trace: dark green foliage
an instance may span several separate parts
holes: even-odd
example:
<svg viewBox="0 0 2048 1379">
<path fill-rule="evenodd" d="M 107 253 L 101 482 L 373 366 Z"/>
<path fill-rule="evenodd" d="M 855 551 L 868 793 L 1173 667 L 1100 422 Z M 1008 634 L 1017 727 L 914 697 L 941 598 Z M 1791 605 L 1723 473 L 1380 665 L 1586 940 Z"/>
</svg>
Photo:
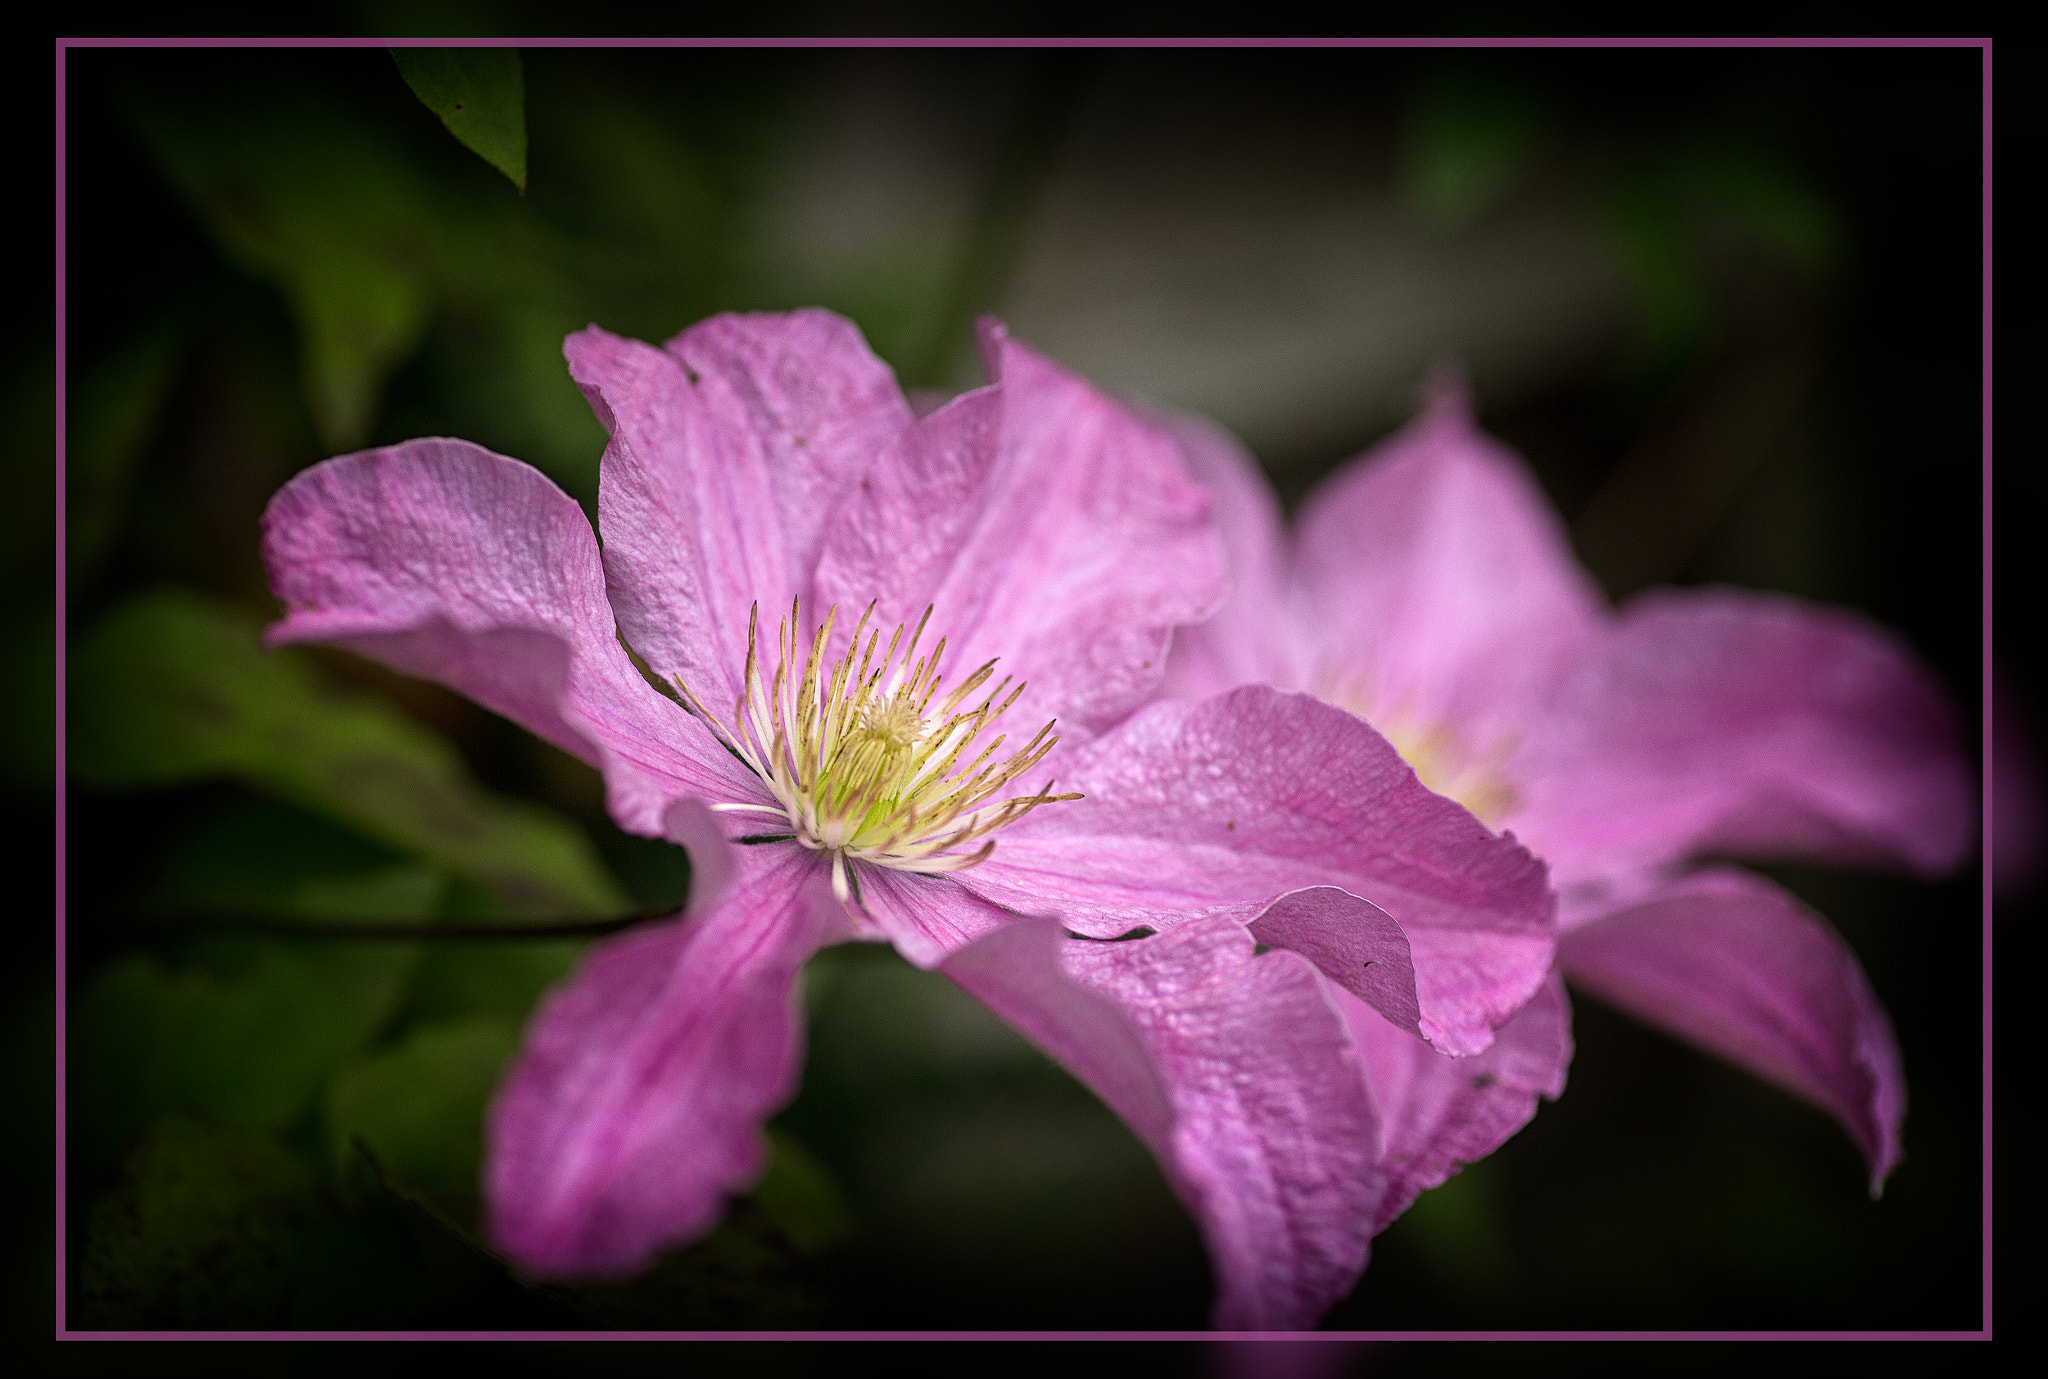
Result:
<svg viewBox="0 0 2048 1379">
<path fill-rule="evenodd" d="M 604 434 L 562 366 L 561 337 L 589 323 L 656 341 L 717 310 L 823 305 L 850 314 L 910 385 L 977 382 L 969 321 L 999 299 L 1023 246 L 1100 177 L 1146 179 L 1140 112 L 1103 101 L 1147 89 L 1194 140 L 1249 138 L 1271 111 L 1346 140 L 1360 182 L 1385 176 L 1433 253 L 1485 236 L 1546 195 L 1604 228 L 1616 286 L 1615 341 L 1527 376 L 1564 381 L 1543 395 L 1479 399 L 1572 519 L 1658 425 L 1681 427 L 1699 362 L 1742 343 L 1730 283 L 1828 324 L 1826 405 L 1801 414 L 1836 459 L 1765 463 L 1711 512 L 1683 485 L 1621 526 L 1663 540 L 1678 500 L 1696 506 L 1698 535 L 1651 578 L 1764 584 L 1864 603 L 1931 652 L 1967 706 L 1975 702 L 1975 455 L 1975 53 L 1939 69 L 1924 54 L 1362 53 L 1039 55 L 526 51 L 355 50 L 70 52 L 63 626 L 51 613 L 54 349 L 43 304 L 6 356 L 0 786 L 26 851 L 48 836 L 56 637 L 69 637 L 67 1288 L 73 1326 L 534 1327 L 1202 1325 L 1210 1286 L 1200 1240 L 1149 1156 L 1097 1101 L 953 987 L 868 945 L 828 951 L 806 969 L 813 1051 L 765 1177 L 720 1229 L 630 1283 L 534 1286 L 489 1254 L 475 1218 L 479 1130 L 497 1075 L 536 1003 L 583 951 L 579 942 L 366 943 L 193 935 L 214 919 L 500 921 L 681 907 L 690 875 L 681 850 L 613 828 L 596 774 L 455 697 L 331 654 L 258 649 L 272 606 L 255 549 L 262 504 L 291 474 L 339 449 L 448 433 L 533 462 L 594 511 Z M 1504 1150 L 1428 1195 L 1375 1243 L 1375 1264 L 1334 1325 L 1963 1325 L 1976 1316 L 1977 1075 L 1973 880 L 1935 891 L 1883 879 L 1824 894 L 1811 874 L 1785 878 L 1845 929 L 1898 1022 L 1913 1084 L 1907 1161 L 1880 1205 L 1863 1200 L 1853 1155 L 1819 1114 L 1588 1004 L 1570 1093 Z M 799 224 L 773 195 L 846 82 L 952 90 L 967 190 L 958 208 L 870 240 L 836 220 Z M 49 1178 L 50 964 L 32 951 L 9 968 L 11 1165 L 31 1187 Z M 8 1262 L 16 1314 L 47 1326 L 51 1204 L 25 1190 L 15 1206 L 33 1244 Z M 1267 457 L 1294 496 L 1376 431 L 1310 453 Z M 1866 544 L 1839 555 L 1780 493 L 1789 481 Z M 850 199 L 886 220 L 916 197 L 887 182 Z M 1227 271 L 1187 289 L 1229 296 Z M 1294 348 L 1281 328 L 1245 348 Z M 1275 144 L 1275 166 L 1317 152 Z M 1262 300 L 1254 324 L 1295 310 Z"/>
<path fill-rule="evenodd" d="M 611 1329 L 751 1330 L 800 1330 L 834 1325 L 831 1299 L 807 1268 L 800 1254 L 766 1209 L 742 1199 L 720 1227 L 692 1247 L 667 1254 L 642 1276 L 625 1283 L 569 1285 L 551 1291 L 596 1327 Z"/>
<path fill-rule="evenodd" d="M 475 1220 L 479 1193 L 478 1176 L 483 1111 L 488 1098 L 517 1043 L 518 1024 L 506 1018 L 474 1017 L 415 1025 L 401 1041 L 383 1051 L 357 1059 L 335 1076 L 325 1095 L 324 1116 L 335 1172 L 346 1175 L 360 1140 L 391 1173 L 416 1186 L 427 1198 L 446 1205 L 458 1220 Z"/>
<path fill-rule="evenodd" d="M 300 1161 L 268 1140 L 178 1114 L 159 1119 L 128 1154 L 112 1187 L 95 1202 L 88 1220 L 76 1324 L 87 1329 L 266 1327 L 282 1325 L 290 1314 L 294 1280 L 305 1260 L 311 1229 L 321 1209 L 314 1178 Z"/>
<path fill-rule="evenodd" d="M 75 646 L 70 664 L 71 768 L 79 779 L 107 790 L 158 787 L 226 775 L 336 819 L 399 850 L 483 885 L 518 911 L 558 916 L 623 913 L 629 904 L 574 826 L 530 804 L 495 798 L 476 788 L 449 745 L 412 720 L 374 701 L 326 693 L 299 652 L 262 652 L 255 624 L 227 606 L 177 590 L 164 590 L 121 606 Z"/>
<path fill-rule="evenodd" d="M 461 143 L 503 173 L 523 193 L 527 182 L 527 145 L 523 75 L 518 52 L 511 48 L 392 48 L 392 54 L 408 86 Z"/>
<path fill-rule="evenodd" d="M 82 991 L 71 1012 L 71 1123 L 81 1151 L 102 1164 L 157 1114 L 173 1110 L 199 1111 L 246 1130 L 278 1130 L 309 1111 L 325 1083 L 384 1026 L 397 1007 L 417 951 L 413 945 L 219 939 L 206 944 L 205 961 L 173 966 L 143 952 L 130 955 L 102 970 Z"/>
</svg>

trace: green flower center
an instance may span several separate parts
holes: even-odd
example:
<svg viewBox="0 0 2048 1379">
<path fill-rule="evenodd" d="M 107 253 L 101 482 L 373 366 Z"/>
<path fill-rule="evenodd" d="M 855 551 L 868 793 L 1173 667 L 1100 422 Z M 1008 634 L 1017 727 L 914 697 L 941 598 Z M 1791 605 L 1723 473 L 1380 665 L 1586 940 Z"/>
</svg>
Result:
<svg viewBox="0 0 2048 1379">
<path fill-rule="evenodd" d="M 765 813 L 785 818 L 796 843 L 831 856 L 835 891 L 843 902 L 859 897 L 849 860 L 925 875 L 962 870 L 983 862 L 996 846 L 991 835 L 1040 805 L 1079 798 L 1076 794 L 1004 794 L 1013 782 L 1039 764 L 1058 740 L 1049 721 L 1023 747 L 1004 755 L 1005 735 L 991 731 L 1026 688 L 1005 678 L 978 700 L 997 663 L 990 660 L 941 697 L 943 636 L 926 656 L 916 654 L 932 609 L 911 629 L 899 624 L 877 660 L 881 631 L 868 628 L 875 608 L 870 603 L 838 659 L 825 661 L 838 611 L 835 605 L 801 657 L 799 606 L 778 627 L 773 670 L 764 675 L 757 608 L 750 614 L 744 684 L 729 723 L 712 714 L 679 676 L 675 680 L 690 707 L 775 796 L 776 806 L 742 803 L 713 805 L 716 810 Z"/>
</svg>

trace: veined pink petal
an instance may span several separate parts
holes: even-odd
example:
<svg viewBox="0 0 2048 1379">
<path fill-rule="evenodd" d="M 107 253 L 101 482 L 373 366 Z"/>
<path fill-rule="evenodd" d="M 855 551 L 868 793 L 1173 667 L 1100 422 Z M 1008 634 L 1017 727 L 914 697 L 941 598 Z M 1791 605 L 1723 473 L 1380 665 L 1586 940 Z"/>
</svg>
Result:
<svg viewBox="0 0 2048 1379">
<path fill-rule="evenodd" d="M 1158 684 L 1173 626 L 1205 615 L 1222 597 L 1224 576 L 1207 497 L 1187 479 L 1171 438 L 1079 379 L 1004 336 L 1000 326 L 985 321 L 983 340 L 994 384 L 949 403 L 919 425 L 922 435 L 891 456 L 899 474 L 874 474 L 832 528 L 820 567 L 819 592 L 844 606 L 881 596 L 909 618 L 933 604 L 933 632 L 948 635 L 952 682 L 991 658 L 1030 688 L 1005 717 L 1005 728 L 1027 736 L 1052 717 L 1072 742 L 1119 721 Z M 901 572 L 888 570 L 892 549 L 911 556 Z"/>
<path fill-rule="evenodd" d="M 915 624 L 949 580 L 976 528 L 988 518 L 987 505 L 997 469 L 1003 408 L 1001 384 L 968 391 L 943 403 L 896 437 L 841 504 L 826 526 L 814 583 L 819 607 L 838 605 L 848 624 L 872 601 L 883 642 L 897 624 Z M 933 638 L 954 628 L 953 617 L 971 609 L 952 591 L 946 604 L 935 608 Z"/>
<path fill-rule="evenodd" d="M 1267 900 L 1241 901 L 1182 909 L 1129 907 L 1115 911 L 1115 922 L 1104 926 L 1105 912 L 1096 907 L 1043 904 L 1036 913 L 1042 918 L 1073 920 L 1095 942 L 1104 938 L 1088 931 L 1109 928 L 1116 940 L 1163 930 L 1197 919 L 1223 918 L 1245 925 L 1259 945 L 1300 953 L 1328 977 L 1373 1004 L 1399 1028 L 1417 1034 L 1421 1018 L 1417 978 L 1407 937 L 1394 919 L 1371 902 L 1332 886 L 1312 886 L 1290 891 Z M 928 877 L 863 866 L 858 872 L 861 912 L 904 958 L 923 968 L 936 968 L 998 927 L 1035 922 L 948 877 Z"/>
<path fill-rule="evenodd" d="M 926 970 L 937 968 L 952 954 L 1017 919 L 1016 915 L 961 887 L 954 876 L 919 875 L 855 863 L 850 866 L 858 893 L 856 904 L 863 926 L 870 924 L 907 961 Z"/>
<path fill-rule="evenodd" d="M 1931 876 L 1953 867 L 1973 845 L 1975 812 L 1946 699 L 1931 675 L 1895 637 L 1856 615 L 1777 595 L 1713 589 L 1651 592 L 1630 603 L 1612 634 L 1573 678 L 1552 712 L 1532 726 L 1513 768 L 1527 795 L 1510 822 L 1551 864 L 1561 883 L 1657 865 L 1699 853 L 1805 855 L 1833 861 L 1894 863 Z"/>
<path fill-rule="evenodd" d="M 725 425 L 759 437 L 794 569 L 804 576 L 815 568 L 827 531 L 845 493 L 910 426 L 914 417 L 891 368 L 874 354 L 853 322 L 823 309 L 802 309 L 786 313 L 726 313 L 703 320 L 665 343 L 664 350 L 683 363 L 686 372 L 723 376 L 741 413 L 720 418 Z"/>
<path fill-rule="evenodd" d="M 595 948 L 568 981 L 545 998 L 487 1115 L 484 1177 L 489 1239 L 522 1267 L 542 1276 L 619 1276 L 644 1268 L 662 1249 L 700 1234 L 716 1220 L 727 1195 L 745 1187 L 765 1166 L 760 1123 L 794 1091 L 802 1057 L 801 1018 L 793 981 L 803 960 L 847 933 L 829 892 L 819 895 L 817 862 L 792 850 L 743 874 L 723 899 L 698 917 L 639 929 Z"/>
<path fill-rule="evenodd" d="M 532 467 L 460 440 L 429 439 L 337 457 L 300 473 L 273 498 L 264 516 L 264 557 L 287 614 L 266 636 L 271 645 L 308 641 L 339 643 L 409 674 L 440 681 L 605 771 L 615 818 L 633 831 L 659 836 L 669 801 L 681 796 L 745 799 L 756 793 L 749 779 L 684 712 L 645 683 L 618 644 L 595 537 L 576 503 Z"/>
<path fill-rule="evenodd" d="M 1301 686 L 1343 691 L 1373 714 L 1401 714 L 1434 725 L 1483 730 L 1507 729 L 1590 643 L 1599 629 L 1603 600 L 1576 563 L 1554 513 L 1520 460 L 1476 430 L 1462 388 L 1442 384 L 1427 410 L 1409 427 L 1347 466 L 1308 499 L 1299 518 L 1296 569 L 1303 622 L 1314 640 L 1312 663 L 1299 668 Z"/>
<path fill-rule="evenodd" d="M 1460 1168 L 1493 1152 L 1533 1117 L 1539 1097 L 1554 1100 L 1562 1094 L 1572 1050 L 1569 1007 L 1561 981 L 1554 973 L 1533 999 L 1498 1030 L 1494 1044 L 1482 1054 L 1456 1059 L 1445 1057 L 1347 993 L 1336 995 L 1362 1058 L 1379 1125 L 1378 1158 L 1386 1189 L 1372 1229 L 1383 1230 L 1425 1190 L 1440 1184 Z"/>
<path fill-rule="evenodd" d="M 1216 1326 L 1227 1329 L 1307 1328 L 1355 1283 L 1365 1264 L 1371 1217 L 1382 1193 L 1371 1150 L 1378 1137 L 1358 1060 L 1325 984 L 1305 958 L 1279 950 L 1259 955 L 1246 928 L 1225 916 L 1209 916 L 1145 939 L 1120 942 L 1060 941 L 1050 925 L 1026 921 L 1001 928 L 947 961 L 947 974 L 1049 1052 L 1111 1104 L 1152 1148 L 1203 1230 L 1217 1277 Z M 1162 1126 L 1161 1090 L 1172 1119 Z"/>
<path fill-rule="evenodd" d="M 821 310 L 780 315 L 724 316 L 705 321 L 660 349 L 589 328 L 565 342 L 571 371 L 610 434 L 599 493 L 605 568 L 621 629 L 635 650 L 663 677 L 681 673 L 713 712 L 727 712 L 738 699 L 750 610 L 758 603 L 767 647 L 795 597 L 808 593 L 825 523 L 849 488 L 912 421 L 891 372 L 867 350 L 852 324 Z"/>
<path fill-rule="evenodd" d="M 1175 698 L 1200 699 L 1246 683 L 1269 683 L 1292 689 L 1301 636 L 1294 624 L 1296 607 L 1289 590 L 1291 554 L 1280 508 L 1263 471 L 1235 437 L 1203 417 L 1175 413 L 1158 418 L 1175 436 L 1188 474 L 1212 496 L 1216 524 L 1226 552 L 1231 588 L 1213 617 L 1176 631 L 1161 692 Z"/>
<path fill-rule="evenodd" d="M 939 965 L 944 974 L 1049 1054 L 1097 1094 L 1165 1164 L 1171 1158 L 1174 1115 L 1170 1088 L 1163 1082 L 1143 1036 L 1115 999 L 1073 980 L 1059 958 L 1068 940 L 1054 922 L 1039 920 L 1022 920 L 988 926 L 976 940 L 953 949 Z"/>
<path fill-rule="evenodd" d="M 1561 968 L 1575 985 L 1664 1030 L 1740 1065 L 1833 1114 L 1863 1151 L 1875 1193 L 1896 1163 L 1905 1102 L 1903 1074 L 1891 1026 L 1854 956 L 1826 922 L 1763 878 L 1733 869 L 1713 869 L 1682 878 L 1655 895 L 1577 924 L 1560 941 Z"/>
<path fill-rule="evenodd" d="M 1553 906 L 1543 865 L 1513 840 L 1494 835 L 1462 808 L 1424 788 L 1387 742 L 1360 719 L 1305 695 L 1249 685 L 1200 704 L 1158 703 L 1136 714 L 1113 734 L 1061 758 L 1061 786 L 1084 792 L 1085 799 L 1040 810 L 1003 832 L 989 861 L 959 876 L 961 885 L 1016 913 L 1054 917 L 1074 931 L 1102 938 L 1243 902 L 1264 903 L 1307 886 L 1330 886 L 1364 899 L 1397 921 L 1413 953 L 1420 1031 L 1449 1054 L 1477 1053 L 1492 1041 L 1492 1029 L 1536 993 L 1553 955 Z"/>
<path fill-rule="evenodd" d="M 1361 999 L 1381 1014 L 1381 1018 L 1411 1036 L 1419 1036 L 1422 1014 L 1420 990 L 1411 944 L 1397 922 L 1382 909 L 1339 888 L 1326 886 L 1306 888 L 1280 896 L 1249 919 L 1249 931 L 1260 944 L 1301 954 L 1354 999 Z"/>
</svg>

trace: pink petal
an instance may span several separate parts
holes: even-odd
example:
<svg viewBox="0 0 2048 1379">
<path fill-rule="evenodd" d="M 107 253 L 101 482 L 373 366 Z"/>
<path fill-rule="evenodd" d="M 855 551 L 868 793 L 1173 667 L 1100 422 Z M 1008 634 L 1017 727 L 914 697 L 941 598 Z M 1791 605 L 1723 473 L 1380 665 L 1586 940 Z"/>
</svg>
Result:
<svg viewBox="0 0 2048 1379">
<path fill-rule="evenodd" d="M 1308 961 L 1284 951 L 1255 956 L 1253 939 L 1238 922 L 1214 915 L 1152 937 L 1124 942 L 1057 941 L 1052 926 L 1026 922 L 1005 927 L 948 960 L 947 975 L 1033 1039 L 1118 1110 L 1153 1150 L 1204 1232 L 1218 1282 L 1214 1324 L 1225 1329 L 1307 1328 L 1352 1287 L 1364 1267 L 1372 1212 L 1382 1194 L 1370 1151 L 1377 1133 L 1356 1054 L 1324 984 Z"/>
<path fill-rule="evenodd" d="M 1462 388 L 1441 384 L 1426 412 L 1409 427 L 1348 466 L 1309 498 L 1299 520 L 1296 570 L 1304 620 L 1315 640 L 1315 654 L 1294 682 L 1353 700 L 1371 716 L 1399 714 L 1433 725 L 1498 730 L 1511 727 L 1596 636 L 1604 601 L 1574 560 L 1558 519 L 1520 460 L 1476 430 Z"/>
<path fill-rule="evenodd" d="M 1350 994 L 1381 1013 L 1381 1018 L 1412 1036 L 1419 1033 L 1422 1014 L 1411 945 L 1398 924 L 1383 909 L 1335 887 L 1311 887 L 1281 895 L 1249 921 L 1249 930 L 1261 945 L 1298 952 Z"/>
<path fill-rule="evenodd" d="M 1174 1114 L 1171 1097 L 1144 1038 L 1116 1000 L 1074 980 L 1060 962 L 1061 953 L 1069 942 L 1050 921 L 1023 920 L 989 927 L 977 940 L 957 948 L 942 962 L 945 975 L 1061 1063 L 1123 1119 L 1137 1137 L 1165 1163 L 1170 1160 Z"/>
<path fill-rule="evenodd" d="M 819 606 L 839 605 L 842 617 L 853 618 L 872 601 L 886 643 L 888 630 L 901 623 L 915 623 L 946 586 L 976 528 L 984 521 L 999 454 L 1004 391 L 993 384 L 945 401 L 895 438 L 841 504 L 827 528 L 814 582 Z M 950 590 L 934 612 L 933 636 L 953 631 L 972 609 L 972 579 L 966 577 L 967 590 Z"/>
<path fill-rule="evenodd" d="M 707 1231 L 720 1214 L 726 1196 L 745 1187 L 765 1165 L 760 1123 L 795 1089 L 802 1058 L 801 1017 L 793 982 L 804 959 L 846 933 L 829 893 L 818 894 L 816 861 L 790 850 L 744 874 L 721 902 L 697 918 L 642 928 L 595 948 L 571 978 L 544 1000 L 487 1115 L 484 1178 L 488 1237 L 521 1267 L 542 1276 L 619 1276 L 643 1269 L 660 1251 Z"/>
<path fill-rule="evenodd" d="M 1714 1052 L 1832 1113 L 1847 1130 L 1869 1162 L 1874 1193 L 1897 1162 L 1906 1087 L 1889 1021 L 1852 953 L 1825 921 L 1769 882 L 1740 870 L 1718 869 L 1694 874 L 1647 898 L 1574 926 L 1560 941 L 1560 964 L 1572 983 L 1658 1028 Z"/>
<path fill-rule="evenodd" d="M 910 426 L 914 417 L 891 368 L 872 352 L 853 322 L 820 308 L 784 313 L 721 314 L 699 322 L 663 345 L 690 372 L 723 377 L 742 414 L 724 420 L 757 438 L 765 456 L 793 566 L 802 576 L 815 568 L 830 524 L 845 493 Z"/>
<path fill-rule="evenodd" d="M 1182 462 L 1193 480 L 1211 494 L 1217 528 L 1224 544 L 1231 582 L 1227 598 L 1211 618 L 1176 631 L 1162 692 L 1177 698 L 1200 699 L 1246 683 L 1274 683 L 1290 689 L 1301 634 L 1293 625 L 1295 610 L 1288 588 L 1291 559 L 1283 518 L 1269 481 L 1256 461 L 1232 435 L 1204 418 L 1178 413 L 1159 418 L 1179 443 Z"/>
<path fill-rule="evenodd" d="M 1114 733 L 1061 759 L 1061 786 L 1084 792 L 1086 799 L 1041 808 L 1003 833 L 989 861 L 960 875 L 961 885 L 1016 913 L 1056 917 L 1073 931 L 1108 938 L 1141 923 L 1161 928 L 1191 914 L 1275 898 L 1311 886 L 1335 887 L 1394 917 L 1412 951 L 1420 1031 L 1446 1053 L 1476 1053 L 1491 1043 L 1493 1028 L 1531 998 L 1550 967 L 1554 945 L 1552 902 L 1543 865 L 1511 839 L 1493 835 L 1461 807 L 1427 790 L 1383 738 L 1354 716 L 1305 695 L 1249 685 L 1199 704 L 1159 703 L 1139 712 Z"/>
<path fill-rule="evenodd" d="M 605 567 L 621 629 L 635 650 L 663 677 L 680 673 L 713 712 L 725 712 L 738 698 L 750 610 L 759 604 L 767 646 L 796 596 L 808 593 L 825 523 L 848 489 L 912 421 L 891 372 L 867 350 L 852 324 L 821 310 L 782 315 L 722 316 L 703 322 L 660 349 L 591 328 L 570 337 L 565 346 L 572 373 L 610 434 L 599 493 Z"/>
<path fill-rule="evenodd" d="M 903 959 L 927 970 L 939 967 L 951 955 L 1015 919 L 1015 915 L 963 888 L 954 877 L 911 874 L 865 864 L 849 864 L 853 885 L 857 888 L 856 923 L 889 942 Z"/>
<path fill-rule="evenodd" d="M 430 439 L 333 458 L 298 475 L 272 499 L 263 519 L 265 559 L 287 614 L 268 634 L 269 644 L 333 641 L 411 674 L 444 683 L 606 771 L 614 817 L 633 831 L 659 836 L 668 802 L 686 794 L 743 800 L 758 792 L 741 771 L 689 717 L 645 683 L 617 643 L 596 541 L 578 505 L 532 467 L 462 441 Z"/>
<path fill-rule="evenodd" d="M 1561 981 L 1554 974 L 1526 1006 L 1499 1029 L 1493 1046 L 1468 1058 L 1446 1058 L 1345 992 L 1337 995 L 1366 1068 L 1366 1079 L 1379 1120 L 1378 1156 L 1386 1190 L 1372 1229 L 1383 1230 L 1423 1191 L 1440 1184 L 1460 1168 L 1493 1152 L 1534 1116 L 1539 1097 L 1555 1100 L 1562 1092 L 1571 1055 L 1570 1012 Z"/>
<path fill-rule="evenodd" d="M 1417 979 L 1406 934 L 1384 909 L 1334 886 L 1313 886 L 1287 892 L 1270 900 L 1196 906 L 1184 909 L 1121 907 L 1111 910 L 1068 903 L 1040 907 L 1089 929 L 1115 930 L 1099 937 L 1121 938 L 1168 929 L 1194 919 L 1222 917 L 1245 925 L 1258 944 L 1300 953 L 1334 981 L 1358 993 L 1402 1029 L 1415 1033 L 1421 1021 Z M 922 876 L 863 866 L 856 869 L 860 915 L 907 960 L 926 969 L 938 967 L 997 928 L 1019 922 L 1018 912 L 994 903 L 953 878 Z"/>
<path fill-rule="evenodd" d="M 1151 693 L 1162 672 L 1172 627 L 1206 614 L 1221 598 L 1224 572 L 1206 496 L 1185 477 L 1171 436 L 985 323 L 984 345 L 996 383 L 940 408 L 859 490 L 830 531 L 819 573 L 819 597 L 859 606 L 876 597 L 908 619 L 933 604 L 932 633 L 946 635 L 953 682 L 991 658 L 1030 687 L 1004 719 L 1007 730 L 1027 736 L 1054 717 L 1071 739 L 1108 727 Z"/>
<path fill-rule="evenodd" d="M 1830 861 L 1902 863 L 1927 876 L 1952 868 L 1972 847 L 1975 819 L 1970 783 L 1944 694 L 1932 675 L 1896 637 L 1854 614 L 1780 596 L 1718 589 L 1650 592 L 1629 604 L 1612 636 L 1570 682 L 1551 715 L 1533 726 L 1514 769 L 1527 785 L 1526 803 L 1512 821 L 1565 882 L 1653 866 L 1699 853 L 1804 855 Z"/>
</svg>

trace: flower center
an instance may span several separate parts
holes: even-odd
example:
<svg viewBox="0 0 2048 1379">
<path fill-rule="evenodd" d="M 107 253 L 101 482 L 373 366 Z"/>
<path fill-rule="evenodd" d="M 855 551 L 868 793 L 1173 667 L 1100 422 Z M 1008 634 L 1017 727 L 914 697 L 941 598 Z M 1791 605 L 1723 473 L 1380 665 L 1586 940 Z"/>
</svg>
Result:
<svg viewBox="0 0 2048 1379">
<path fill-rule="evenodd" d="M 1076 794 L 1034 793 L 1004 797 L 1005 788 L 1039 763 L 1059 740 L 1048 721 L 1024 747 L 1003 756 L 1006 734 L 981 741 L 1026 687 L 1006 677 L 975 703 L 997 664 L 990 661 L 940 697 L 943 636 L 925 657 L 916 654 L 932 609 L 910 630 L 899 624 L 878 660 L 880 631 L 868 629 L 875 605 L 868 605 L 839 659 L 825 664 L 838 609 L 834 605 L 799 663 L 800 610 L 796 605 L 778 630 L 773 670 L 764 677 L 756 608 L 750 615 L 744 683 L 729 724 L 711 714 L 679 675 L 675 681 L 695 715 L 770 789 L 778 804 L 714 804 L 714 810 L 763 813 L 787 818 L 791 833 L 776 834 L 831 856 L 834 891 L 842 902 L 859 900 L 858 880 L 849 860 L 925 874 L 964 870 L 988 858 L 995 845 L 990 835 L 1042 804 L 1081 798 Z"/>
<path fill-rule="evenodd" d="M 1434 720 L 1399 699 L 1387 707 L 1368 681 L 1360 677 L 1313 676 L 1309 693 L 1365 719 L 1391 743 L 1427 788 L 1462 805 L 1489 828 L 1496 828 L 1519 802 L 1519 794 L 1503 769 L 1517 744 L 1510 734 L 1480 739 Z"/>
</svg>

